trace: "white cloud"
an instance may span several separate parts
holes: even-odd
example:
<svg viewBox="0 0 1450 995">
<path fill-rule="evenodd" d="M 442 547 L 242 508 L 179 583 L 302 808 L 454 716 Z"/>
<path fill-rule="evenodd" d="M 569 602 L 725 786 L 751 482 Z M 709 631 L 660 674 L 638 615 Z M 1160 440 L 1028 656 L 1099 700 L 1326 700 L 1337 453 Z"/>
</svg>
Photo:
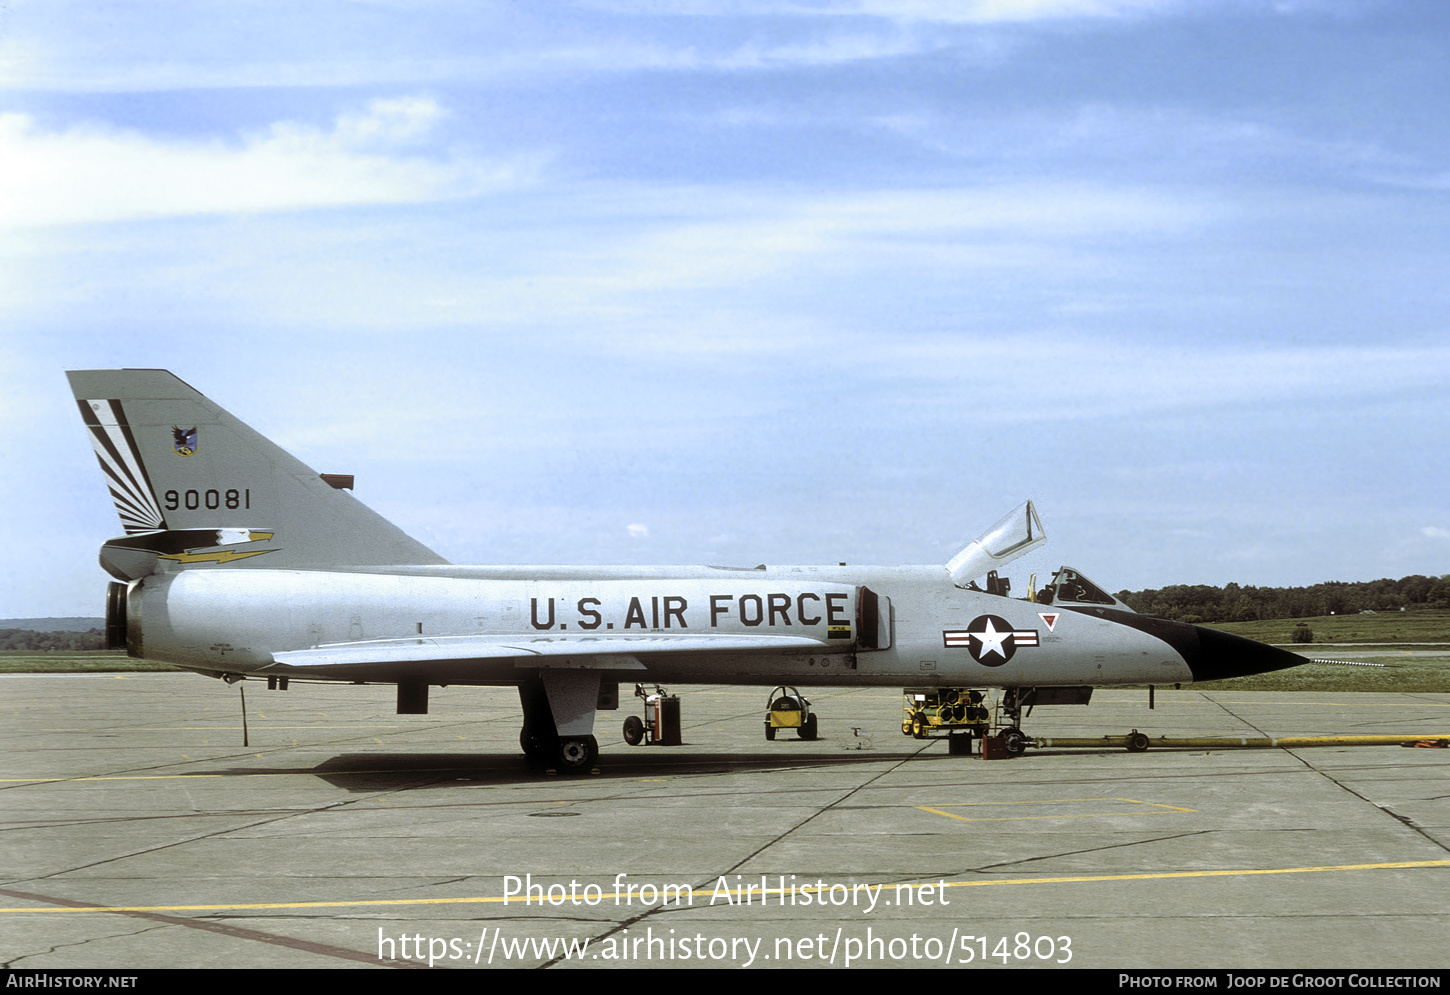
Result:
<svg viewBox="0 0 1450 995">
<path fill-rule="evenodd" d="M 1450 538 L 1450 529 L 1432 526 L 1428 526 L 1421 529 L 1422 534 L 1428 537 L 1435 538 Z"/>
<path fill-rule="evenodd" d="M 936 152 L 1002 171 L 1065 169 L 1081 172 L 1106 166 L 1159 176 L 1170 170 L 1177 176 L 1241 169 L 1259 176 L 1269 167 L 1403 186 L 1444 188 L 1446 174 L 1412 156 L 1375 140 L 1320 137 L 1310 131 L 1182 105 L 1086 103 L 1065 112 L 1015 112 L 1009 115 L 971 119 L 918 110 L 881 115 L 872 119 L 873 125 Z M 769 123 L 745 120 L 745 124 Z"/>
<path fill-rule="evenodd" d="M 648 526 L 640 523 L 635 523 L 627 526 L 627 531 L 630 537 L 636 539 L 647 538 L 649 534 Z"/>
<path fill-rule="evenodd" d="M 738 285 L 741 281 L 774 275 L 795 262 L 830 256 L 850 260 L 869 247 L 944 260 L 941 265 L 954 264 L 946 257 L 981 245 L 993 254 L 977 262 L 1003 264 L 1002 239 L 1018 244 L 1033 239 L 1067 240 L 1113 234 L 1193 230 L 1209 221 L 1207 209 L 1158 193 L 1071 184 L 1042 184 L 949 190 L 883 191 L 811 198 L 766 196 L 751 204 L 703 191 L 678 190 L 669 195 L 678 205 L 675 215 L 695 219 L 645 232 L 629 242 L 612 243 L 598 256 L 597 265 L 570 272 L 570 283 L 606 283 L 618 290 L 636 291 L 666 287 Z M 713 204 L 720 217 L 698 217 L 702 204 Z"/>
<path fill-rule="evenodd" d="M 1082 418 L 1133 418 L 1179 409 L 1254 411 L 1289 400 L 1304 411 L 1329 401 L 1336 407 L 1361 403 L 1362 399 L 1450 390 L 1450 348 L 1365 345 L 1358 347 L 1235 346 L 1209 341 L 1198 347 L 1166 342 L 1160 346 L 1133 345 L 1103 340 L 1044 337 L 1041 342 L 987 341 L 967 336 L 898 334 L 871 353 L 869 341 L 857 350 L 861 361 L 914 379 L 920 403 L 928 403 L 926 390 L 934 380 L 942 391 L 953 392 L 972 370 L 990 370 L 1003 375 L 981 378 L 973 401 L 982 423 L 1049 421 L 1063 423 Z M 1034 392 L 1055 400 L 1047 405 L 1021 405 L 1019 382 L 1007 373 L 1025 367 L 1032 370 Z"/>
<path fill-rule="evenodd" d="M 43 132 L 27 114 L 0 114 L 0 225 L 35 225 L 113 221 L 145 217 L 277 211 L 364 204 L 414 203 L 472 195 L 519 183 L 528 172 L 527 165 L 405 154 L 404 147 L 426 136 L 445 113 L 431 99 L 403 98 L 373 101 L 365 113 L 342 115 L 329 131 L 287 121 L 237 142 L 168 140 L 99 125 L 80 125 L 63 131 Z"/>
<path fill-rule="evenodd" d="M 321 268 L 270 268 L 270 291 L 258 299 L 277 303 L 276 319 L 295 320 L 304 313 L 329 327 L 538 326 L 540 322 L 581 329 L 606 327 L 659 353 L 779 353 L 793 342 L 816 341 L 841 317 L 832 308 L 877 283 L 883 301 L 903 292 L 902 273 L 914 287 L 939 286 L 951 298 L 967 283 L 1002 289 L 1012 280 L 1028 289 L 1075 266 L 1090 265 L 1097 246 L 1140 237 L 1193 235 L 1216 224 L 1217 207 L 1180 194 L 1088 184 L 1021 184 L 962 189 L 861 191 L 828 194 L 794 188 L 750 190 L 718 186 L 646 187 L 612 182 L 553 186 L 527 199 L 529 216 L 551 218 L 558 232 L 546 238 L 473 239 L 460 257 L 424 242 L 411 263 L 379 265 L 364 239 L 356 253 Z M 822 307 L 800 309 L 801 294 L 825 294 Z M 783 290 L 793 302 L 782 309 L 772 303 Z M 681 307 L 686 308 L 689 335 L 680 335 Z M 908 307 L 901 321 L 910 327 L 918 318 Z"/>
<path fill-rule="evenodd" d="M 294 0 L 280 17 L 263 6 L 207 0 L 14 0 L 0 10 L 0 34 L 0 89 L 58 92 L 133 92 L 217 87 L 408 86 L 593 72 L 629 72 L 641 70 L 771 69 L 885 59 L 947 46 L 959 57 L 973 50 L 999 54 L 1005 33 L 994 26 L 1201 16 L 1228 8 L 1255 16 L 1273 16 L 1329 7 L 1349 0 L 895 0 L 582 0 L 567 4 L 358 3 L 353 0 Z"/>
</svg>

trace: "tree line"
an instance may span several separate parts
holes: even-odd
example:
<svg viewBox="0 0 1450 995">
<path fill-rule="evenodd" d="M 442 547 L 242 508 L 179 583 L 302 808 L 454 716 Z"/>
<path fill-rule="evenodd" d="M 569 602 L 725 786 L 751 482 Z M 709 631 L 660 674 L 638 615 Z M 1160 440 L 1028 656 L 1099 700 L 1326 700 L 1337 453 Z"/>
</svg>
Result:
<svg viewBox="0 0 1450 995">
<path fill-rule="evenodd" d="M 1386 578 L 1367 582 L 1327 582 L 1306 587 L 1253 587 L 1230 583 L 1223 587 L 1204 585 L 1174 585 L 1159 589 L 1117 592 L 1117 597 L 1139 612 L 1187 622 L 1231 622 L 1389 611 L 1450 608 L 1450 575 L 1435 577 L 1412 575 L 1396 580 Z"/>
<path fill-rule="evenodd" d="M 84 632 L 68 631 L 52 631 L 48 632 L 20 629 L 0 629 L 0 650 L 47 651 L 65 651 L 98 650 L 105 648 L 105 635 L 99 628 L 93 628 Z"/>
</svg>

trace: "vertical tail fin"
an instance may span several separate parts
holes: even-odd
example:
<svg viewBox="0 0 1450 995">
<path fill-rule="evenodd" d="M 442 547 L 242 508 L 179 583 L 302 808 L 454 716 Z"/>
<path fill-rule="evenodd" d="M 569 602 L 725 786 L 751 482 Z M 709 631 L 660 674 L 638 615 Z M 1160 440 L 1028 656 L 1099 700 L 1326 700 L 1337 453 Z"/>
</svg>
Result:
<svg viewBox="0 0 1450 995">
<path fill-rule="evenodd" d="M 162 569 L 231 564 L 275 568 L 444 563 L 448 562 L 357 501 L 344 488 L 351 480 L 321 476 L 165 370 L 70 371 L 67 375 L 127 537 L 108 541 L 102 552 L 102 565 L 124 580 Z"/>
</svg>

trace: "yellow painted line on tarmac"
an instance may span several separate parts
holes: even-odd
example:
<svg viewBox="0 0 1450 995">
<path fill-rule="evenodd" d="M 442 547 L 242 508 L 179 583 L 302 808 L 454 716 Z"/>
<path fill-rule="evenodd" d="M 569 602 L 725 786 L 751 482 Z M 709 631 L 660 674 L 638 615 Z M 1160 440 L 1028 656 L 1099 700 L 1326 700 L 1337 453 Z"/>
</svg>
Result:
<svg viewBox="0 0 1450 995">
<path fill-rule="evenodd" d="M 1273 708 L 1292 706 L 1332 708 L 1344 708 L 1341 704 L 1330 701 L 1313 700 L 1266 701 L 1258 699 L 1227 699 L 1211 698 L 1213 704 L 1227 704 Z M 1373 708 L 1390 708 L 1401 709 L 1407 706 L 1403 701 L 1356 701 L 1353 708 L 1357 711 Z M 1414 701 L 1415 706 L 1442 707 L 1450 707 L 1450 701 L 1421 698 Z M 1388 691 L 1380 692 L 1354 692 L 1358 695 L 1383 694 L 1401 695 L 1406 692 Z M 1168 696 L 1170 691 L 1161 700 L 1176 704 L 1172 698 Z M 1328 694 L 1343 694 L 1347 692 L 1321 692 Z M 1213 692 L 1201 692 L 1206 695 Z"/>
<path fill-rule="evenodd" d="M 1417 742 L 1450 740 L 1450 734 L 1434 734 L 1356 735 L 1310 736 L 1252 736 L 1246 735 L 1183 737 L 1160 736 L 1149 740 L 1149 747 L 1157 749 L 1246 748 L 1264 748 L 1287 749 L 1334 746 L 1410 746 Z M 1127 735 L 1118 734 L 1094 738 L 1072 737 L 1038 737 L 1033 739 L 1033 744 L 1038 747 L 1093 748 L 1104 746 L 1124 746 L 1127 740 Z"/>
<path fill-rule="evenodd" d="M 1013 802 L 952 803 L 935 807 L 920 805 L 914 807 L 924 811 L 965 822 L 1012 821 L 1098 817 L 1144 814 L 1195 813 L 1199 810 L 1124 798 L 1104 798 L 1051 799 Z M 1034 805 L 1102 802 L 1119 802 L 1136 806 L 1145 806 L 1156 811 L 1145 813 L 1141 810 L 1093 813 L 1019 816 L 974 817 L 960 815 L 940 810 L 950 808 L 989 807 L 996 808 L 1014 805 Z"/>
<path fill-rule="evenodd" d="M 1450 860 L 1417 861 L 1279 868 L 1195 871 L 943 882 L 938 880 L 918 883 L 898 882 L 868 886 L 873 888 L 980 887 L 1225 877 L 1332 872 L 1450 867 Z M 275 903 L 143 906 L 42 907 L 0 908 L 0 914 L 55 913 L 124 913 L 145 912 L 278 910 L 320 908 L 385 907 L 478 904 L 516 904 L 532 909 L 541 904 L 536 901 L 528 905 L 518 897 L 485 896 L 446 898 L 327 901 Z M 816 887 L 805 885 L 786 888 L 765 889 L 764 895 L 776 896 L 783 901 L 786 895 L 818 894 L 830 891 L 830 886 Z M 631 903 L 640 897 L 639 885 L 624 893 L 601 893 L 599 902 Z M 732 898 L 763 894 L 761 889 L 752 887 L 729 890 Z M 712 896 L 725 893 L 711 891 Z"/>
<path fill-rule="evenodd" d="M 972 887 L 976 886 L 1103 882 L 1265 875 L 1416 868 L 1429 867 L 1450 867 L 1450 860 L 1433 860 L 1383 863 L 1280 868 L 1172 872 L 1018 879 L 989 881 L 948 882 L 945 887 Z"/>
</svg>

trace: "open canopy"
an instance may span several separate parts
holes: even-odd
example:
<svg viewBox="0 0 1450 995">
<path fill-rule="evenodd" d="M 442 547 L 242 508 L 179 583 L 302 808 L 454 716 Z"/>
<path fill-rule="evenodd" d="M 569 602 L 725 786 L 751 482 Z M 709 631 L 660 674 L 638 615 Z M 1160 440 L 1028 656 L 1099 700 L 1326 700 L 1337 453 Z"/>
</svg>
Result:
<svg viewBox="0 0 1450 995">
<path fill-rule="evenodd" d="M 1028 500 L 1003 517 L 989 530 L 971 543 L 948 562 L 947 567 L 955 584 L 964 587 L 973 580 L 999 568 L 1045 542 L 1046 537 L 1033 503 Z"/>
</svg>

